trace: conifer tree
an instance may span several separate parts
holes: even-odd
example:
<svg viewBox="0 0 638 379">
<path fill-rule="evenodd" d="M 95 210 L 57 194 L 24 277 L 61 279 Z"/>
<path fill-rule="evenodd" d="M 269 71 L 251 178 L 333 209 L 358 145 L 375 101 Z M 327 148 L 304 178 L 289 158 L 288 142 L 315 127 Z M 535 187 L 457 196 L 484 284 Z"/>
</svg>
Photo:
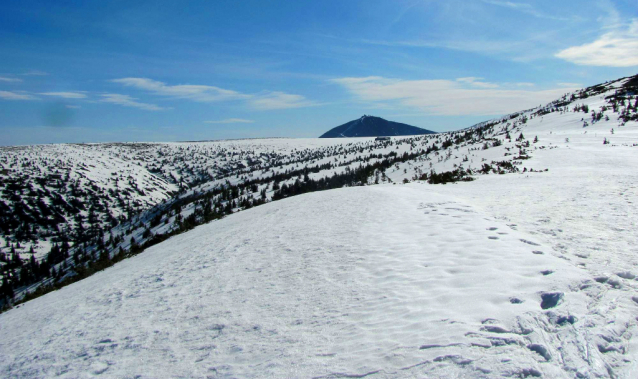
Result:
<svg viewBox="0 0 638 379">
<path fill-rule="evenodd" d="M 14 295 L 13 289 L 11 284 L 8 279 L 6 272 L 4 276 L 3 274 L 2 286 L 0 288 L 0 294 L 1 294 L 3 298 L 7 298 L 12 299 Z"/>
</svg>

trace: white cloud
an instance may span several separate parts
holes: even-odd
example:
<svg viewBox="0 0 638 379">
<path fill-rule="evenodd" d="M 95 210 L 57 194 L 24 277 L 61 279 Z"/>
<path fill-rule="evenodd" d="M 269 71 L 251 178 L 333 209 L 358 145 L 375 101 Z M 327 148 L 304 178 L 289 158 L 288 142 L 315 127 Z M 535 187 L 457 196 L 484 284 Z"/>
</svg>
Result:
<svg viewBox="0 0 638 379">
<path fill-rule="evenodd" d="M 558 52 L 555 56 L 578 65 L 593 66 L 622 67 L 627 67 L 638 66 L 638 19 L 633 19 L 631 25 L 625 30 L 618 28 L 602 35 L 596 41 L 578 46 L 574 46 Z"/>
<path fill-rule="evenodd" d="M 250 101 L 252 107 L 258 110 L 267 110 L 286 109 L 314 106 L 319 105 L 308 100 L 302 95 L 289 94 L 281 92 L 270 92 L 263 95 L 257 96 Z"/>
<path fill-rule="evenodd" d="M 33 100 L 37 99 L 37 98 L 27 94 L 23 93 L 19 93 L 7 91 L 0 91 L 0 99 L 9 100 Z"/>
<path fill-rule="evenodd" d="M 81 107 L 82 106 L 74 105 L 66 105 L 66 108 L 73 109 L 80 109 Z"/>
<path fill-rule="evenodd" d="M 395 107 L 402 108 L 416 109 L 432 115 L 500 115 L 534 107 L 551 101 L 576 88 L 561 88 L 539 91 L 519 89 L 483 88 L 474 88 L 469 84 L 456 80 L 409 80 L 391 79 L 380 77 L 364 77 L 354 78 L 334 78 L 333 82 L 342 86 L 361 101 L 377 104 L 384 102 L 386 107 L 390 104 Z"/>
<path fill-rule="evenodd" d="M 112 80 L 113 82 L 148 91 L 160 95 L 188 99 L 200 102 L 210 102 L 231 100 L 244 99 L 250 98 L 251 96 L 234 91 L 228 90 L 213 86 L 203 85 L 177 85 L 171 86 L 159 81 L 143 78 L 123 78 Z"/>
<path fill-rule="evenodd" d="M 457 78 L 456 81 L 459 82 L 465 83 L 475 87 L 484 88 L 497 88 L 500 86 L 497 84 L 486 82 L 480 81 L 484 78 L 470 77 L 465 77 L 463 78 Z"/>
<path fill-rule="evenodd" d="M 305 107 L 318 105 L 318 104 L 308 100 L 303 95 L 289 94 L 277 91 L 269 91 L 259 94 L 247 94 L 214 86 L 202 85 L 168 85 L 164 83 L 150 79 L 144 78 L 122 78 L 111 80 L 111 82 L 122 84 L 126 86 L 144 90 L 157 95 L 167 96 L 201 102 L 213 102 L 238 100 L 247 101 L 252 108 L 258 110 L 268 110 L 285 109 Z"/>
<path fill-rule="evenodd" d="M 142 103 L 136 101 L 137 99 L 127 95 L 119 94 L 103 94 L 101 102 L 116 104 L 129 107 L 133 107 L 145 110 L 154 111 L 159 111 L 168 109 L 170 108 L 166 108 L 160 107 L 154 104 Z"/>
<path fill-rule="evenodd" d="M 79 92 L 47 92 L 45 93 L 40 93 L 40 95 L 59 97 L 67 99 L 82 99 L 87 97 L 85 93 Z"/>
<path fill-rule="evenodd" d="M 213 124 L 225 124 L 244 123 L 254 123 L 254 120 L 250 120 L 237 118 L 229 118 L 229 119 L 210 121 L 204 121 L 204 123 Z"/>
<path fill-rule="evenodd" d="M 17 78 L 1 77 L 0 76 L 0 81 L 5 82 L 22 82 L 22 79 Z"/>
</svg>

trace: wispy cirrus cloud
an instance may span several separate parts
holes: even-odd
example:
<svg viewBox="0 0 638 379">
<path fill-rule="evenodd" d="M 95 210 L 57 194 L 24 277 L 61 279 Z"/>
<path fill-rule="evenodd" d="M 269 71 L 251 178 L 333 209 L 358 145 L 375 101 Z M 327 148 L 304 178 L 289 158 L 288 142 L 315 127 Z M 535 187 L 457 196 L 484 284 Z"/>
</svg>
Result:
<svg viewBox="0 0 638 379">
<path fill-rule="evenodd" d="M 20 75 L 27 76 L 46 76 L 50 74 L 48 73 L 43 71 L 37 70 L 30 70 Z"/>
<path fill-rule="evenodd" d="M 11 82 L 15 83 L 18 82 L 22 82 L 23 80 L 18 78 L 4 77 L 0 76 L 0 82 L 7 82 L 11 83 Z"/>
<path fill-rule="evenodd" d="M 87 97 L 87 95 L 83 92 L 45 92 L 43 93 L 38 93 L 41 95 L 49 96 L 54 97 L 58 97 L 68 99 L 83 99 Z"/>
<path fill-rule="evenodd" d="M 18 92 L 4 91 L 0 91 L 0 99 L 9 100 L 37 100 L 37 97 L 24 93 Z"/>
<path fill-rule="evenodd" d="M 100 102 L 115 104 L 124 106 L 137 108 L 150 111 L 160 111 L 169 109 L 171 108 L 165 108 L 154 104 L 144 103 L 136 101 L 137 99 L 132 97 L 128 95 L 109 93 L 111 94 L 101 94 L 102 98 Z"/>
<path fill-rule="evenodd" d="M 270 92 L 265 94 L 253 97 L 250 102 L 251 106 L 255 109 L 260 110 L 271 110 L 286 109 L 306 107 L 320 105 L 311 101 L 310 101 L 301 95 L 289 94 L 281 92 Z"/>
<path fill-rule="evenodd" d="M 578 46 L 573 46 L 558 52 L 555 56 L 578 65 L 591 66 L 620 67 L 627 67 L 638 66 L 638 19 L 633 19 L 629 26 L 614 26 L 612 30 L 602 35 L 595 41 Z"/>
<path fill-rule="evenodd" d="M 354 43 L 366 45 L 402 48 L 428 48 L 443 49 L 475 53 L 483 55 L 498 55 L 510 57 L 514 60 L 521 61 L 526 61 L 536 57 L 537 53 L 530 55 L 530 49 L 540 41 L 547 37 L 541 33 L 527 39 L 519 40 L 475 38 L 468 38 L 456 39 L 443 37 L 438 39 L 388 40 L 358 39 L 346 39 L 328 35 L 323 35 L 324 37 Z"/>
<path fill-rule="evenodd" d="M 243 94 L 236 91 L 228 90 L 213 86 L 203 85 L 168 85 L 162 82 L 153 80 L 146 78 L 130 78 L 124 78 L 111 80 L 111 82 L 117 83 L 143 90 L 159 95 L 187 99 L 200 102 L 211 102 L 244 99 L 248 99 L 252 96 Z"/>
<path fill-rule="evenodd" d="M 340 85 L 353 95 L 357 100 L 374 104 L 381 104 L 386 107 L 416 109 L 434 115 L 456 116 L 461 115 L 497 115 L 510 113 L 514 110 L 526 109 L 546 103 L 576 88 L 560 88 L 538 91 L 526 90 L 518 88 L 503 88 L 499 86 L 490 88 L 477 88 L 472 85 L 476 78 L 468 83 L 468 77 L 461 80 L 402 80 L 374 76 L 370 77 L 350 77 L 334 79 L 331 81 Z M 515 83 L 510 86 L 515 87 Z"/>
<path fill-rule="evenodd" d="M 481 88 L 498 88 L 499 86 L 498 84 L 481 81 L 483 80 L 483 78 L 473 77 L 465 77 L 463 78 L 457 78 L 456 81 L 459 82 L 468 84 L 471 86 Z"/>
<path fill-rule="evenodd" d="M 441 2 L 450 13 L 456 13 L 450 10 L 458 8 L 469 14 L 469 9 L 481 13 L 475 18 L 461 22 L 452 18 L 444 30 L 424 33 L 402 33 L 386 34 L 383 38 L 367 37 L 363 38 L 354 36 L 349 37 L 333 34 L 316 34 L 317 37 L 330 39 L 346 43 L 404 49 L 406 55 L 412 54 L 407 49 L 441 49 L 473 53 L 485 56 L 494 56 L 517 62 L 528 63 L 553 56 L 561 38 L 565 38 L 577 24 L 584 30 L 582 23 L 584 19 L 573 12 L 565 12 L 562 5 L 554 7 L 553 12 L 548 11 L 540 12 L 544 8 L 533 6 L 534 2 L 525 2 L 486 0 L 473 2 L 465 1 Z M 561 22 L 543 22 L 536 28 L 517 28 L 516 22 L 527 21 L 533 18 L 527 14 L 540 18 L 553 19 Z M 498 33 L 494 31 L 511 29 L 511 31 Z M 487 26 L 498 22 L 499 27 Z M 433 12 L 438 6 L 431 6 Z M 489 19 L 479 20 L 487 15 Z"/>
<path fill-rule="evenodd" d="M 483 0 L 483 3 L 507 8 L 525 13 L 538 18 L 548 19 L 560 21 L 565 21 L 578 19 L 574 17 L 570 18 L 557 16 L 544 13 L 538 10 L 530 4 L 517 2 L 507 1 L 487 0 Z"/>
<path fill-rule="evenodd" d="M 254 120 L 243 119 L 237 118 L 230 118 L 221 120 L 204 121 L 204 123 L 211 124 L 226 124 L 247 123 L 254 123 Z"/>
<path fill-rule="evenodd" d="M 530 9 L 533 7 L 529 4 L 525 3 L 519 3 L 507 1 L 484 0 L 483 0 L 484 3 L 515 9 Z"/>
<path fill-rule="evenodd" d="M 274 110 L 306 107 L 319 105 L 301 95 L 284 93 L 279 91 L 267 91 L 257 94 L 247 94 L 214 86 L 204 85 L 194 85 L 190 84 L 182 85 L 167 85 L 166 83 L 146 78 L 122 78 L 111 80 L 111 82 L 116 83 L 146 91 L 153 94 L 158 95 L 201 102 L 245 101 L 248 106 L 256 110 Z"/>
</svg>

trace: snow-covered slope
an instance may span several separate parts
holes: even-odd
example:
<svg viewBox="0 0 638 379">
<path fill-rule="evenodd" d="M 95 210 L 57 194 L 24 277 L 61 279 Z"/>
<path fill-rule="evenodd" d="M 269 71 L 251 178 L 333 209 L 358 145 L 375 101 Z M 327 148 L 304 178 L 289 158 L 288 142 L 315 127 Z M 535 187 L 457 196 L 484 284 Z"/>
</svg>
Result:
<svg viewBox="0 0 638 379">
<path fill-rule="evenodd" d="M 340 165 L 340 158 L 346 163 L 360 155 L 360 147 L 373 144 L 376 153 L 386 153 L 391 149 L 385 144 L 375 144 L 369 139 L 345 139 L 338 141 L 319 139 L 254 139 L 226 141 L 168 143 L 131 143 L 73 144 L 0 147 L 0 248 L 2 253 L 10 253 L 11 247 L 24 259 L 30 259 L 29 251 L 33 247 L 37 258 L 41 258 L 49 252 L 52 243 L 68 241 L 72 244 L 85 242 L 104 234 L 110 229 L 157 205 L 172 199 L 180 191 L 206 191 L 229 182 L 238 183 L 250 178 L 264 177 L 278 171 L 292 170 L 328 162 Z"/>
<path fill-rule="evenodd" d="M 544 336 L 554 332 L 577 341 L 571 317 L 580 322 L 587 312 L 587 294 L 598 291 L 596 282 L 583 271 L 556 256 L 557 252 L 531 235 L 517 231 L 455 197 L 433 194 L 428 186 L 383 186 L 336 190 L 304 195 L 245 211 L 174 238 L 108 270 L 3 314 L 0 320 L 0 350 L 4 357 L 0 372 L 3 376 L 26 377 L 99 375 L 107 377 L 338 377 L 376 373 L 377 377 L 437 375 L 516 376 L 527 374 L 562 375 L 559 359 L 579 359 L 577 351 L 565 351 L 558 357 Z M 561 297 L 557 305 L 546 310 L 553 296 Z M 605 374 L 595 366 L 582 372 Z M 600 353 L 592 351 L 590 359 L 595 361 Z"/>
</svg>

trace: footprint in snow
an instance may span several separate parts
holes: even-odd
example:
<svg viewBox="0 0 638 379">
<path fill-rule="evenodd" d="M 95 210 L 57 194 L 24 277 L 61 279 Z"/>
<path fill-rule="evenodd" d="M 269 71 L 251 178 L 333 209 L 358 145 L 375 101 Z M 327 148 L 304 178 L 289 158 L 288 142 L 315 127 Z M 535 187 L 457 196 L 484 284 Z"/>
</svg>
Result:
<svg viewBox="0 0 638 379">
<path fill-rule="evenodd" d="M 551 308 L 556 307 L 563 298 L 564 297 L 564 293 L 560 292 L 555 292 L 553 293 L 542 293 L 541 296 L 541 304 L 540 304 L 542 309 L 547 309 Z"/>
<path fill-rule="evenodd" d="M 624 279 L 632 280 L 636 278 L 636 275 L 631 272 L 627 271 L 624 272 L 620 272 L 616 275 Z"/>
</svg>

